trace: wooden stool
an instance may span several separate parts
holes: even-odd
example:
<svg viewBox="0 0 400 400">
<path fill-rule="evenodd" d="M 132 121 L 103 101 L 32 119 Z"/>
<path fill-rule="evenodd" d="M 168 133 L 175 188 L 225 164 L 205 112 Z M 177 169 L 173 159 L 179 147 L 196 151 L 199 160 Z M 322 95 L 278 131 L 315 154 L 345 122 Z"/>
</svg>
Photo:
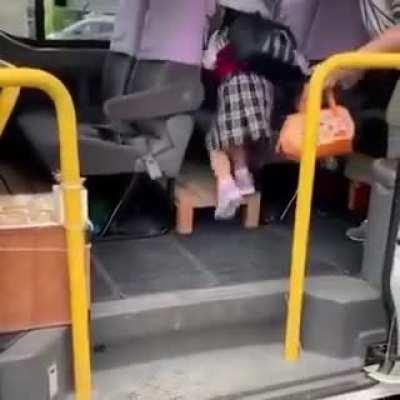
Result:
<svg viewBox="0 0 400 400">
<path fill-rule="evenodd" d="M 179 234 L 186 235 L 193 233 L 194 213 L 195 209 L 208 208 L 215 208 L 217 203 L 216 188 L 216 184 L 215 179 L 211 172 L 206 167 L 194 166 L 188 166 L 177 181 L 175 192 L 175 202 L 177 209 L 176 229 Z M 259 225 L 261 200 L 261 196 L 258 192 L 253 195 L 244 198 L 242 204 L 244 207 L 242 221 L 244 227 L 248 229 L 257 228 Z"/>
</svg>

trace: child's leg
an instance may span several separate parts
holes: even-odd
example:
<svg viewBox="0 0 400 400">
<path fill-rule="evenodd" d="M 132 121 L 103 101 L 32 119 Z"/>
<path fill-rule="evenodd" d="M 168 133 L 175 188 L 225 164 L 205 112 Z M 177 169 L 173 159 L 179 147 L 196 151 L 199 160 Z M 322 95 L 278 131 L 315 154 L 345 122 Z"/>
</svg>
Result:
<svg viewBox="0 0 400 400">
<path fill-rule="evenodd" d="M 232 146 L 229 151 L 230 158 L 233 164 L 235 180 L 241 194 L 243 196 L 251 195 L 255 193 L 254 181 L 253 177 L 248 168 L 247 153 L 245 146 Z"/>
<path fill-rule="evenodd" d="M 231 146 L 229 150 L 229 155 L 235 172 L 236 171 L 242 169 L 248 169 L 247 154 L 245 147 L 243 145 L 241 146 Z"/>
<path fill-rule="evenodd" d="M 217 180 L 217 207 L 215 213 L 216 219 L 229 219 L 234 217 L 237 209 L 241 203 L 241 195 L 232 176 L 231 169 L 231 164 L 228 156 L 224 151 L 212 150 L 210 154 L 211 165 Z"/>
<path fill-rule="evenodd" d="M 211 166 L 218 181 L 228 181 L 233 180 L 231 172 L 231 166 L 230 161 L 227 155 L 224 151 L 216 150 L 212 150 L 210 153 Z"/>
</svg>

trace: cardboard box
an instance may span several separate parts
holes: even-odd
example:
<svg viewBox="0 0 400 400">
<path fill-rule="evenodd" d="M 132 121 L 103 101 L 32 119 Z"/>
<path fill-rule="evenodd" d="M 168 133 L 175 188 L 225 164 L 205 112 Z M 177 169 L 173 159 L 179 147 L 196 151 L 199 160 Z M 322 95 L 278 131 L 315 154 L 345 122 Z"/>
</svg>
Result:
<svg viewBox="0 0 400 400">
<path fill-rule="evenodd" d="M 0 196 L 0 333 L 7 333 L 66 325 L 70 323 L 69 288 L 65 231 L 62 225 L 58 224 L 54 204 L 54 197 L 51 193 L 47 195 L 19 196 Z M 88 292 L 89 287 L 90 250 L 87 246 L 87 270 Z"/>
</svg>

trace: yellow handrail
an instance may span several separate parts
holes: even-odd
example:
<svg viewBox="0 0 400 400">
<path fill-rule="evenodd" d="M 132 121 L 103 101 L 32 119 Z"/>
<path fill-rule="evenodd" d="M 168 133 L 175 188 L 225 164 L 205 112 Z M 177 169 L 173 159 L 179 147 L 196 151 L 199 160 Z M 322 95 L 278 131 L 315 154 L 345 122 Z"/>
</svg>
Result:
<svg viewBox="0 0 400 400">
<path fill-rule="evenodd" d="M 0 95 L 0 136 L 3 134 L 7 123 L 11 115 L 19 96 L 20 90 L 19 88 L 9 87 L 1 90 Z"/>
<path fill-rule="evenodd" d="M 74 375 L 75 381 L 76 400 L 89 400 L 91 396 L 91 376 L 88 311 L 88 300 L 86 280 L 84 238 L 84 220 L 82 215 L 81 194 L 82 187 L 80 178 L 77 139 L 76 114 L 71 97 L 64 85 L 52 75 L 43 71 L 23 68 L 0 69 L 0 88 L 14 88 L 11 94 L 15 93 L 15 88 L 27 87 L 41 90 L 47 94 L 55 104 L 60 142 L 61 170 L 61 176 L 65 214 L 65 222 L 70 288 L 70 305 L 72 321 L 72 334 Z M 10 98 L 5 102 L 10 105 Z"/>
<path fill-rule="evenodd" d="M 8 121 L 13 111 L 19 96 L 20 91 L 20 87 L 6 87 L 1 90 L 0 95 L 0 136 L 3 134 Z M 0 59 L 0 68 L 15 68 L 15 66 Z"/>
<path fill-rule="evenodd" d="M 319 128 L 320 114 L 324 84 L 329 75 L 336 70 L 341 68 L 368 69 L 400 69 L 400 54 L 354 53 L 344 53 L 332 57 L 317 67 L 311 79 L 309 95 L 307 103 L 306 128 L 304 144 L 300 170 L 299 188 L 296 212 L 296 219 L 292 252 L 290 289 L 286 333 L 285 356 L 288 361 L 296 361 L 300 355 L 300 339 L 303 303 L 306 268 L 307 253 L 309 237 L 313 190 L 315 174 L 316 152 L 317 133 Z"/>
</svg>

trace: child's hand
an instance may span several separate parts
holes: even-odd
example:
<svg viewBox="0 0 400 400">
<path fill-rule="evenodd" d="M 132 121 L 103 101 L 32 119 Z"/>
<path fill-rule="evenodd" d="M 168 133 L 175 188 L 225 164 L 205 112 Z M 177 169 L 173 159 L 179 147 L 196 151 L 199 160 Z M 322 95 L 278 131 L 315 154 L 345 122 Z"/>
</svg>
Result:
<svg viewBox="0 0 400 400">
<path fill-rule="evenodd" d="M 219 49 L 217 45 L 217 38 L 218 32 L 216 32 L 210 37 L 208 47 L 204 52 L 202 62 L 203 69 L 204 68 L 208 70 L 214 70 L 216 65 L 217 59 L 217 57 Z"/>
<path fill-rule="evenodd" d="M 208 50 L 206 50 L 203 56 L 202 63 L 203 68 L 207 70 L 213 70 L 215 69 L 217 57 Z"/>
</svg>

